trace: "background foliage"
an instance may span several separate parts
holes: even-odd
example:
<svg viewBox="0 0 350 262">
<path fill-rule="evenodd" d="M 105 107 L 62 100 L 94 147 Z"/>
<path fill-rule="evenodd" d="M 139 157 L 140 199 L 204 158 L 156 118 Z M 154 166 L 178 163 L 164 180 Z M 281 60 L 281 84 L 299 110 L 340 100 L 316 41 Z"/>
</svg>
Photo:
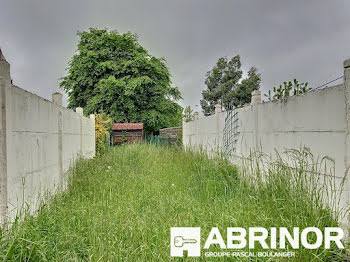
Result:
<svg viewBox="0 0 350 262">
<path fill-rule="evenodd" d="M 233 105 L 236 107 L 242 106 L 247 103 L 250 103 L 252 91 L 259 89 L 261 80 L 260 75 L 255 67 L 251 67 L 246 78 L 242 80 L 242 74 L 240 56 L 238 55 L 229 60 L 225 57 L 219 59 L 211 71 L 207 72 L 205 82 L 207 89 L 202 92 L 203 99 L 200 102 L 205 116 L 215 113 L 215 104 L 221 102 L 226 109 L 229 105 Z"/>
<path fill-rule="evenodd" d="M 298 80 L 294 79 L 293 81 L 285 82 L 277 88 L 275 86 L 272 93 L 270 89 L 266 95 L 265 93 L 265 97 L 267 97 L 269 101 L 287 98 L 288 97 L 292 95 L 296 95 L 300 94 L 305 93 L 311 90 L 310 86 L 309 88 L 307 82 L 305 83 L 299 83 Z"/>
<path fill-rule="evenodd" d="M 110 134 L 110 132 L 112 125 L 112 119 L 107 116 L 102 112 L 103 113 L 97 114 L 95 116 L 95 131 L 96 149 L 96 153 L 99 154 L 105 151 L 108 146 Z"/>
<path fill-rule="evenodd" d="M 194 115 L 193 110 L 190 106 L 186 106 L 184 110 L 183 117 L 183 118 L 185 122 L 189 122 L 194 120 Z"/>
<path fill-rule="evenodd" d="M 78 52 L 69 63 L 68 74 L 62 78 L 60 85 L 69 95 L 69 108 L 83 107 L 86 114 L 104 112 L 115 122 L 140 122 L 144 123 L 145 132 L 149 133 L 163 127 L 181 124 L 182 107 L 175 102 L 181 98 L 179 90 L 171 85 L 170 74 L 163 58 L 157 58 L 149 54 L 138 42 L 137 35 L 130 33 L 120 34 L 116 31 L 110 31 L 91 28 L 85 32 L 78 32 L 79 39 Z"/>
</svg>

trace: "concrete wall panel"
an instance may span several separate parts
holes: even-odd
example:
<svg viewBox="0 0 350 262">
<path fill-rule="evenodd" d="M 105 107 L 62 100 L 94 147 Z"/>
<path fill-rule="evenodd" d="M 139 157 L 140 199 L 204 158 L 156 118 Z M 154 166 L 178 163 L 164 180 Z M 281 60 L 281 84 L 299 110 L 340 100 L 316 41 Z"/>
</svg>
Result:
<svg viewBox="0 0 350 262">
<path fill-rule="evenodd" d="M 44 194 L 52 194 L 63 187 L 66 183 L 64 172 L 80 157 L 86 157 L 90 158 L 95 156 L 95 138 L 94 119 L 89 119 L 61 106 L 61 94 L 54 94 L 55 102 L 48 101 L 11 84 L 9 73 L 9 64 L 5 61 L 0 61 L 0 97 L 0 101 L 4 107 L 0 112 L 1 126 L 0 124 L 1 148 L 0 160 L 2 164 L 0 178 L 0 192 L 1 222 L 11 221 L 22 208 L 28 205 L 31 212 L 35 211 Z"/>
<path fill-rule="evenodd" d="M 346 175 L 350 168 L 350 59 L 344 63 L 344 83 L 339 85 L 311 91 L 305 94 L 290 97 L 284 100 L 261 103 L 260 92 L 255 95 L 251 105 L 236 109 L 238 113 L 238 140 L 235 146 L 236 150 L 235 155 L 237 159 L 231 158 L 234 162 L 242 157 L 246 157 L 252 152 L 260 151 L 266 155 L 276 156 L 276 151 L 279 155 L 289 149 L 300 149 L 304 147 L 309 148 L 315 159 L 326 156 L 332 158 L 335 162 L 335 184 L 337 188 L 346 177 L 341 200 L 341 208 L 350 203 L 350 189 L 349 180 Z M 214 115 L 183 123 L 183 142 L 185 147 L 191 147 L 195 149 L 203 148 L 210 152 L 214 149 L 221 151 L 223 146 L 222 139 L 226 113 L 219 110 Z M 347 218 L 343 218 L 343 224 L 346 229 L 350 229 L 350 224 Z M 350 236 L 350 230 L 346 235 Z"/>
</svg>

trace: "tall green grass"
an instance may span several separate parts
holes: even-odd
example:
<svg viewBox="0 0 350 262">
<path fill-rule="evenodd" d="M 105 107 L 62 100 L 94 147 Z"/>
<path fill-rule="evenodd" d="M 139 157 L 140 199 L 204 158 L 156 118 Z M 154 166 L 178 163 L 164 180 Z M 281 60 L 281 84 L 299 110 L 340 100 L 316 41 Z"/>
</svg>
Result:
<svg viewBox="0 0 350 262">
<path fill-rule="evenodd" d="M 170 258 L 170 227 L 201 227 L 202 236 L 207 236 L 212 227 L 218 227 L 224 236 L 227 227 L 283 227 L 306 227 L 315 226 L 321 228 L 339 226 L 333 211 L 327 207 L 315 191 L 307 189 L 301 178 L 305 176 L 302 170 L 297 177 L 283 162 L 271 164 L 268 175 L 260 179 L 255 179 L 260 175 L 259 167 L 253 165 L 238 169 L 222 158 L 209 159 L 205 153 L 186 152 L 177 147 L 160 147 L 145 145 L 128 145 L 112 148 L 103 155 L 91 160 L 81 160 L 71 170 L 69 186 L 66 191 L 55 196 L 49 204 L 42 205 L 36 216 L 26 215 L 21 222 L 17 222 L 7 231 L 3 231 L 1 238 L 0 260 L 7 261 L 184 261 L 180 258 Z M 335 248 L 311 250 L 301 248 L 296 251 L 296 257 L 287 261 L 342 261 L 343 253 Z M 233 258 L 213 258 L 209 261 L 231 261 Z M 191 258 L 185 259 L 206 261 L 206 257 Z M 256 259 L 240 258 L 244 261 L 259 261 Z M 208 251 L 222 251 L 214 247 Z M 253 251 L 263 251 L 259 246 Z M 255 172 L 250 177 L 248 172 Z"/>
</svg>

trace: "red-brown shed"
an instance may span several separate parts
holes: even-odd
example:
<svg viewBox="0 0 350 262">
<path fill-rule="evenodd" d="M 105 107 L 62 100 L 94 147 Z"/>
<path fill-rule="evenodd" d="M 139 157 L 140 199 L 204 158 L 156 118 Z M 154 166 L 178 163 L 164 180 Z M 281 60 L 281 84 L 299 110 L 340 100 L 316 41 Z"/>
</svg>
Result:
<svg viewBox="0 0 350 262">
<path fill-rule="evenodd" d="M 112 127 L 112 133 L 113 143 L 114 145 L 118 145 L 124 143 L 141 142 L 143 139 L 143 123 L 115 123 Z"/>
</svg>

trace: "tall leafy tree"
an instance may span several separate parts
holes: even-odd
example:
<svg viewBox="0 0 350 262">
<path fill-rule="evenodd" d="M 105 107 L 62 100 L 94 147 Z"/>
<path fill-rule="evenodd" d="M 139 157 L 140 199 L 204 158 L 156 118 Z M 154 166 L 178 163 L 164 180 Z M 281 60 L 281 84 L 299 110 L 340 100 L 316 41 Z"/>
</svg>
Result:
<svg viewBox="0 0 350 262">
<path fill-rule="evenodd" d="M 212 115 L 215 111 L 215 104 L 221 102 L 226 109 L 230 105 L 238 107 L 250 102 L 251 98 L 251 91 L 259 89 L 261 80 L 260 75 L 255 67 L 251 67 L 246 78 L 242 79 L 243 72 L 241 69 L 241 65 L 240 56 L 238 55 L 229 60 L 225 57 L 219 59 L 211 71 L 207 72 L 205 82 L 207 89 L 202 92 L 203 98 L 200 103 L 205 115 Z"/>
<path fill-rule="evenodd" d="M 86 114 L 104 112 L 116 122 L 144 122 L 145 131 L 149 133 L 163 127 L 181 123 L 182 107 L 175 102 L 182 98 L 179 90 L 171 85 L 170 73 L 163 58 L 157 58 L 149 54 L 138 42 L 137 35 L 130 33 L 120 34 L 116 31 L 91 28 L 89 31 L 79 32 L 78 52 L 73 57 L 69 64 L 68 74 L 61 79 L 60 85 L 68 94 L 70 108 L 83 107 Z"/>
</svg>

